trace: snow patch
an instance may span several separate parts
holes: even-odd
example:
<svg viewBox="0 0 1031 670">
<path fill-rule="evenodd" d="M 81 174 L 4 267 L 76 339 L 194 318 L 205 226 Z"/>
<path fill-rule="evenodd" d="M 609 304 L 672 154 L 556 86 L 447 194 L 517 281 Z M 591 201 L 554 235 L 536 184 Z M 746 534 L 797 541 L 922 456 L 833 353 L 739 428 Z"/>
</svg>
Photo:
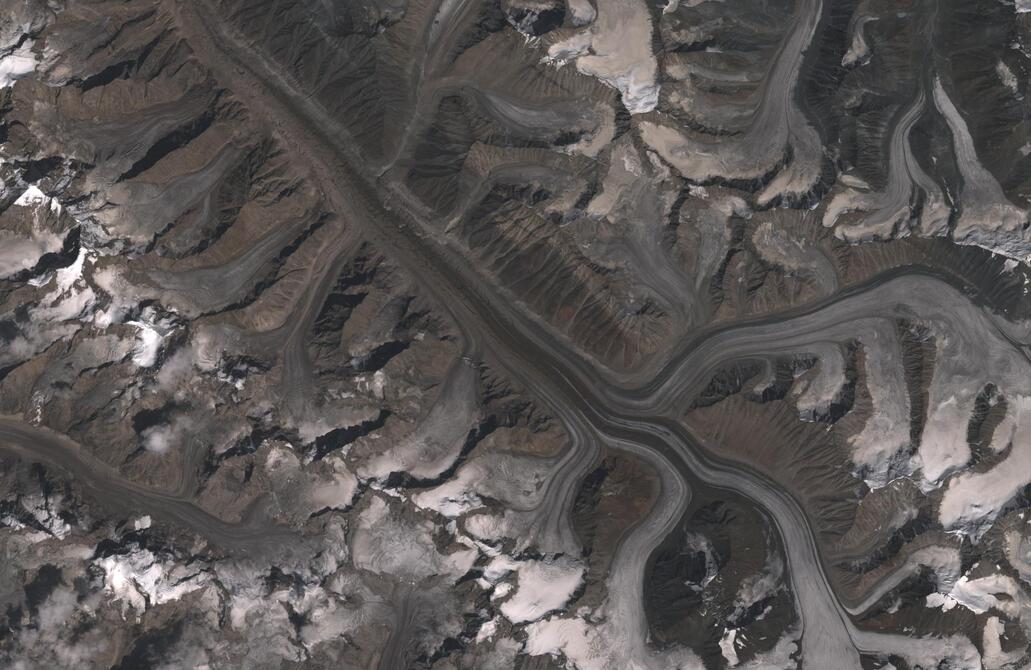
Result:
<svg viewBox="0 0 1031 670">
<path fill-rule="evenodd" d="M 517 567 L 518 573 L 518 586 L 513 596 L 503 603 L 500 608 L 503 615 L 514 623 L 523 623 L 538 620 L 550 612 L 562 609 L 582 582 L 584 570 L 581 564 L 568 559 L 562 558 L 553 561 L 547 560 L 535 560 L 520 562 Z"/>
<path fill-rule="evenodd" d="M 351 538 L 351 551 L 355 566 L 377 574 L 387 574 L 414 582 L 432 575 L 444 575 L 456 580 L 467 573 L 472 567 L 478 555 L 478 550 L 471 548 L 458 548 L 448 553 L 441 553 L 437 548 L 433 537 L 438 528 L 428 520 L 405 515 L 381 498 L 374 497 L 367 508 L 359 515 L 356 527 Z"/>
<path fill-rule="evenodd" d="M 526 628 L 527 635 L 526 651 L 530 656 L 540 655 L 565 656 L 567 663 L 566 667 L 574 667 L 580 670 L 622 670 L 628 668 L 635 670 L 701 670 L 706 666 L 687 648 L 676 648 L 645 655 L 636 654 L 622 642 L 625 631 L 612 630 L 610 624 L 589 623 L 581 618 L 566 619 L 553 617 L 529 624 Z M 779 667 L 769 665 L 764 668 Z"/>
<path fill-rule="evenodd" d="M 36 56 L 30 51 L 34 43 L 30 40 L 26 40 L 20 47 L 9 54 L 0 58 L 0 88 L 10 87 L 19 79 L 33 72 L 36 66 Z"/>
<path fill-rule="evenodd" d="M 148 550 L 141 550 L 125 555 L 115 555 L 103 558 L 95 563 L 105 571 L 104 588 L 114 595 L 115 599 L 123 602 L 123 616 L 129 608 L 142 612 L 148 607 L 176 600 L 206 585 L 207 581 L 206 576 L 201 573 L 191 573 L 183 566 L 175 565 L 170 568 L 164 566 L 154 554 Z"/>
<path fill-rule="evenodd" d="M 170 319 L 160 317 L 153 307 L 148 306 L 142 312 L 139 320 L 130 321 L 126 324 L 136 327 L 138 330 L 132 354 L 133 363 L 139 367 L 146 368 L 152 367 L 158 361 L 165 338 L 174 331 L 174 324 Z"/>
<path fill-rule="evenodd" d="M 1014 93 L 1019 93 L 1019 86 L 1018 81 L 1012 70 L 1001 60 L 996 63 L 996 72 L 1003 84 Z"/>
<path fill-rule="evenodd" d="M 48 201 L 50 199 L 35 185 L 31 185 L 15 200 L 14 205 L 24 207 L 36 206 Z"/>
<path fill-rule="evenodd" d="M 999 574 L 991 574 L 980 578 L 970 579 L 965 575 L 959 578 L 948 593 L 938 592 L 930 594 L 926 597 L 926 605 L 931 608 L 940 608 L 944 611 L 948 611 L 959 605 L 976 614 L 982 614 L 994 608 L 1013 617 L 1019 617 L 1031 607 L 1031 601 L 1012 577 Z"/>
<path fill-rule="evenodd" d="M 735 647 L 735 641 L 737 634 L 737 629 L 730 628 L 725 630 L 719 644 L 722 654 L 727 661 L 728 667 L 734 667 L 738 665 L 739 661 Z"/>
<path fill-rule="evenodd" d="M 551 46 L 545 61 L 561 66 L 566 62 L 575 59 L 577 68 L 581 73 L 594 77 L 619 91 L 624 105 L 632 115 L 652 111 L 658 103 L 659 87 L 656 78 L 658 66 L 651 49 L 652 27 L 647 7 L 638 0 L 597 0 L 597 16 L 586 30 Z M 580 20 L 586 21 L 590 13 L 580 10 Z"/>
<path fill-rule="evenodd" d="M 951 479 L 944 493 L 940 507 L 939 518 L 944 528 L 956 530 L 977 540 L 1025 485 L 1031 481 L 1031 443 L 1027 431 L 1022 430 L 1021 421 L 1031 414 L 1031 397 L 1025 396 L 1008 397 L 1007 413 L 1004 419 L 996 428 L 991 448 L 997 452 L 1009 447 L 1010 451 L 1003 461 L 986 472 L 964 472 Z"/>
<path fill-rule="evenodd" d="M 49 499 L 39 494 L 32 494 L 21 498 L 21 504 L 24 509 L 29 512 L 38 523 L 52 536 L 61 539 L 67 536 L 71 528 L 58 514 L 58 510 Z"/>
</svg>

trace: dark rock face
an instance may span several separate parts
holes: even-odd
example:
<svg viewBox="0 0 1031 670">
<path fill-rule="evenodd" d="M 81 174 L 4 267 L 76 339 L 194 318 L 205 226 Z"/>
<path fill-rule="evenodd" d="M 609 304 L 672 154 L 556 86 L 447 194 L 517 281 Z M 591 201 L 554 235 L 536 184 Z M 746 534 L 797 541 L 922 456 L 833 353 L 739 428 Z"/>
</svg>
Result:
<svg viewBox="0 0 1031 670">
<path fill-rule="evenodd" d="M 301 3 L 231 0 L 0 0 L 0 546 L 0 666 L 16 668 L 814 668 L 1024 668 L 1031 659 L 1031 431 L 1031 299 L 1031 130 L 1026 97 L 1031 64 L 1031 3 L 1020 1 L 761 0 L 366 0 Z"/>
</svg>

